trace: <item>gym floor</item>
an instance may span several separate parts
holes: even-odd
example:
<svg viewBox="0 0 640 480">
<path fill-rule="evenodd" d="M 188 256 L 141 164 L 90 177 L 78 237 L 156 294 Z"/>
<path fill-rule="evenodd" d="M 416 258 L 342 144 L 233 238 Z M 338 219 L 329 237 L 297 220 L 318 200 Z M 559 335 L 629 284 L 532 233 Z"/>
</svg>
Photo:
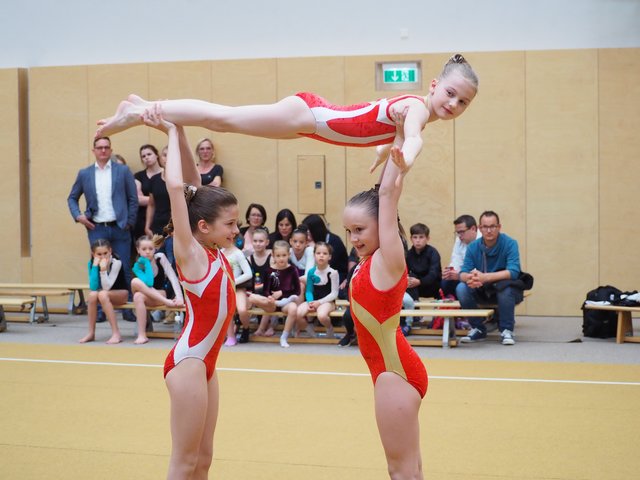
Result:
<svg viewBox="0 0 640 480">
<path fill-rule="evenodd" d="M 579 318 L 518 317 L 515 347 L 501 346 L 494 335 L 485 342 L 448 349 L 418 347 L 430 375 L 429 389 L 421 410 L 421 440 L 425 479 L 478 480 L 524 479 L 529 480 L 624 480 L 637 477 L 640 465 L 636 439 L 640 428 L 640 345 L 632 344 L 615 345 L 615 340 L 582 339 Z M 99 323 L 98 342 L 87 345 L 76 344 L 86 328 L 86 316 L 54 315 L 49 323 L 33 325 L 12 322 L 0 337 L 0 394 L 4 407 L 0 416 L 0 480 L 153 479 L 165 478 L 170 450 L 169 403 L 162 376 L 162 363 L 173 342 L 155 339 L 143 346 L 133 346 L 134 324 L 121 321 L 125 342 L 107 347 L 108 325 Z M 276 344 L 252 343 L 222 350 L 218 364 L 221 389 L 221 404 L 210 478 L 225 480 L 278 479 L 333 480 L 388 479 L 385 460 L 374 420 L 372 382 L 356 347 L 339 348 L 333 345 L 295 345 L 285 351 Z"/>
</svg>

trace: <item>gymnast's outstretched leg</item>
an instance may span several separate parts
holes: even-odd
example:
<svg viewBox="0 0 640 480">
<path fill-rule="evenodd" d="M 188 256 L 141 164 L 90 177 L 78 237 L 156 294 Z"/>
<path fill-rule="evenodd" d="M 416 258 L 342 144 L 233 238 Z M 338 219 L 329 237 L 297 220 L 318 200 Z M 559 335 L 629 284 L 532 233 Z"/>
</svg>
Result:
<svg viewBox="0 0 640 480">
<path fill-rule="evenodd" d="M 128 99 L 120 103 L 114 116 L 98 121 L 97 137 L 111 135 L 143 123 L 142 118 L 144 111 L 152 107 L 154 103 L 160 103 L 163 118 L 172 123 L 185 126 L 199 126 L 218 132 L 229 132 L 276 139 L 298 138 L 300 133 L 313 134 L 316 129 L 315 118 L 304 100 L 296 96 L 289 96 L 274 104 L 239 106 L 226 106 L 200 100 L 186 99 L 151 102 L 134 95 L 129 95 Z"/>
</svg>

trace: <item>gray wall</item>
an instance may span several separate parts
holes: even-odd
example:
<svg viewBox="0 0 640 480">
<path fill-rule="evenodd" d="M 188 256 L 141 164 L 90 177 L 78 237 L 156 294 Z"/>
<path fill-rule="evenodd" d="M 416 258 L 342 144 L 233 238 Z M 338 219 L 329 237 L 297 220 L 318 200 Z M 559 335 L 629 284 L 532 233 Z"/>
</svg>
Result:
<svg viewBox="0 0 640 480">
<path fill-rule="evenodd" d="M 293 0 L 246 0 L 242 2 L 215 0 L 115 0 L 108 2 L 89 0 L 4 0 L 0 9 L 0 68 L 193 60 L 414 53 L 633 47 L 640 47 L 640 0 L 408 0 L 401 2 L 362 0 L 324 0 L 320 2 Z M 409 5 L 410 9 L 400 10 L 395 3 Z"/>
</svg>

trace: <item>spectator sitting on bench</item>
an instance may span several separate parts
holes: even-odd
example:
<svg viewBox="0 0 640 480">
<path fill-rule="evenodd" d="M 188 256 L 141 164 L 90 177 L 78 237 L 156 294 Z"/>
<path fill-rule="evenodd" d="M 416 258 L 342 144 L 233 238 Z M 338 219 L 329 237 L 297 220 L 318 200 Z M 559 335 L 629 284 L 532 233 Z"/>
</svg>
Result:
<svg viewBox="0 0 640 480">
<path fill-rule="evenodd" d="M 455 290 L 462 309 L 478 309 L 478 303 L 497 303 L 498 326 L 501 332 L 501 344 L 506 345 L 514 345 L 515 306 L 523 300 L 523 291 L 512 284 L 521 274 L 518 241 L 502 233 L 498 214 L 493 211 L 485 211 L 480 216 L 479 227 L 483 237 L 471 243 L 468 247 L 460 275 L 460 282 Z M 486 339 L 487 331 L 482 319 L 470 317 L 468 320 L 472 328 L 467 336 L 461 338 L 461 342 L 468 343 Z"/>
<path fill-rule="evenodd" d="M 148 236 L 142 236 L 136 240 L 136 248 L 138 257 L 133 267 L 134 277 L 131 282 L 138 332 L 134 343 L 139 345 L 149 342 L 146 334 L 147 320 L 147 306 L 156 306 L 165 305 L 169 307 L 184 307 L 184 301 L 182 290 L 178 278 L 165 254 L 157 251 L 154 243 L 159 236 L 152 238 Z M 171 284 L 175 297 L 174 299 L 168 299 L 166 289 L 167 281 Z"/>
<path fill-rule="evenodd" d="M 316 242 L 313 248 L 315 263 L 307 273 L 305 296 L 305 301 L 297 307 L 297 319 L 298 331 L 306 330 L 311 337 L 316 337 L 312 317 L 307 320 L 306 315 L 310 312 L 316 312 L 318 321 L 326 328 L 326 338 L 335 338 L 331 321 L 330 314 L 335 308 L 335 301 L 338 297 L 339 287 L 339 273 L 329 266 L 333 248 L 325 242 Z"/>
<path fill-rule="evenodd" d="M 470 243 L 482 236 L 477 227 L 476 219 L 470 215 L 461 215 L 453 221 L 454 226 L 455 240 L 450 261 L 449 266 L 443 269 L 441 287 L 445 295 L 455 295 L 455 291 L 460 279 L 460 271 L 463 264 L 467 248 Z"/>
<path fill-rule="evenodd" d="M 88 264 L 89 276 L 89 286 L 90 290 L 87 300 L 87 310 L 89 326 L 89 333 L 78 342 L 83 343 L 95 341 L 98 302 L 100 303 L 112 330 L 112 334 L 106 343 L 111 344 L 121 343 L 121 335 L 118 326 L 113 305 L 127 302 L 128 292 L 122 261 L 114 256 L 110 242 L 104 239 L 97 239 L 92 242 L 91 247 L 92 257 Z"/>
<path fill-rule="evenodd" d="M 285 240 L 277 240 L 273 246 L 272 253 L 274 266 L 268 269 L 268 274 L 265 280 L 262 294 L 251 293 L 249 297 L 251 304 L 263 309 L 267 313 L 275 312 L 278 307 L 287 315 L 282 335 L 280 339 L 280 344 L 284 349 L 290 346 L 287 340 L 295 323 L 300 291 L 300 283 L 296 267 L 289 263 L 290 246 Z M 268 315 L 264 315 L 254 335 L 268 336 L 273 334 L 266 329 L 270 319 Z M 267 328 L 272 331 L 272 326 Z"/>
<path fill-rule="evenodd" d="M 415 301 L 422 297 L 435 297 L 440 289 L 441 271 L 441 265 L 440 256 L 437 250 L 432 246 L 428 244 L 430 232 L 429 228 L 423 223 L 418 223 L 410 226 L 410 231 L 412 247 L 408 251 L 406 255 L 406 260 L 408 272 L 408 286 L 407 291 Z"/>
</svg>

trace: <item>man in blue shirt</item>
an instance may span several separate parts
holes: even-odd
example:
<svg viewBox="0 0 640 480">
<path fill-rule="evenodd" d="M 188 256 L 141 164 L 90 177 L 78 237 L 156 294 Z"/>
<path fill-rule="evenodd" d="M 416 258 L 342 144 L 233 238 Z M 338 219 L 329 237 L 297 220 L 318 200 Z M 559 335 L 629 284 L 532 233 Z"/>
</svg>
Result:
<svg viewBox="0 0 640 480">
<path fill-rule="evenodd" d="M 523 300 L 523 290 L 510 284 L 517 279 L 521 274 L 518 242 L 500 231 L 501 226 L 498 214 L 492 211 L 485 211 L 480 215 L 479 228 L 483 236 L 471 243 L 467 250 L 460 274 L 460 282 L 456 288 L 456 295 L 463 309 L 471 309 L 478 308 L 478 303 L 497 303 L 498 326 L 501 332 L 501 341 L 503 345 L 514 345 L 515 306 Z M 469 322 L 473 328 L 460 342 L 468 343 L 486 339 L 487 331 L 482 318 L 468 318 Z"/>
</svg>

